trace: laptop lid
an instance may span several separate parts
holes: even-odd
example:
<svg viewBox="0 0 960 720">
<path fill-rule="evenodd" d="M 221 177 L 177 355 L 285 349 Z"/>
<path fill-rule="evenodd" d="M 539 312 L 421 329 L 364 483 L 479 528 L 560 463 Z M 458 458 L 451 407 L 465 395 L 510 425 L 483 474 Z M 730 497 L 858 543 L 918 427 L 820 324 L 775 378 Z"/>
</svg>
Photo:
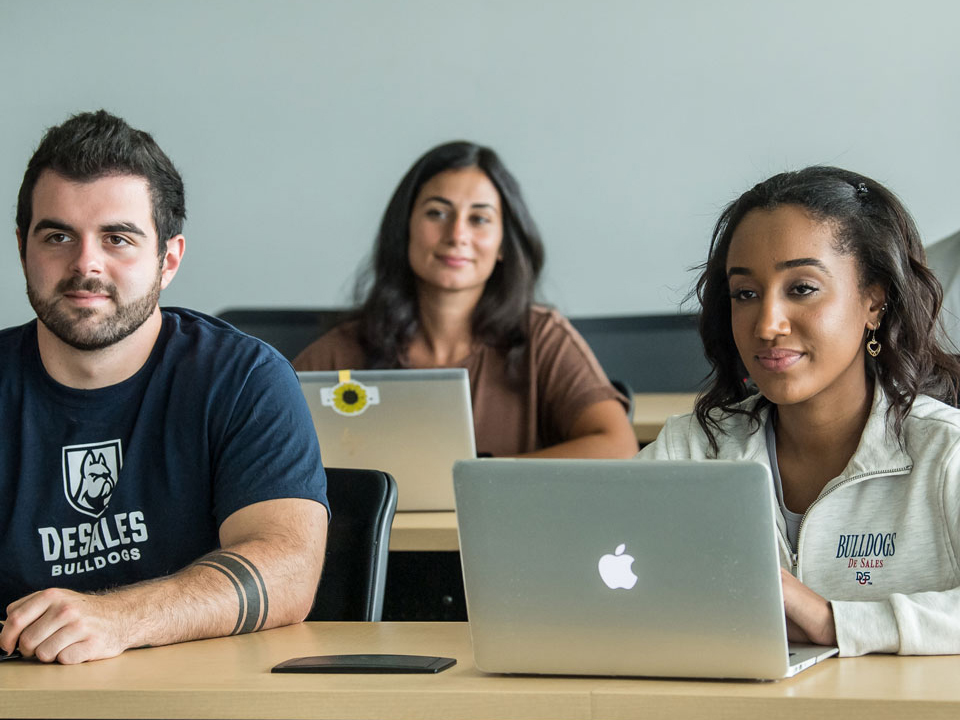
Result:
<svg viewBox="0 0 960 720">
<path fill-rule="evenodd" d="M 477 667 L 488 672 L 775 679 L 791 675 L 779 571 L 772 485 L 768 469 L 760 463 L 713 461 L 474 460 L 454 465 L 454 482 L 467 605 Z"/>
<path fill-rule="evenodd" d="M 452 466 L 456 460 L 476 457 L 469 382 L 466 368 L 451 369 L 300 372 L 298 376 L 318 435 L 324 465 L 329 467 L 368 468 L 389 472 L 395 478 L 398 488 L 398 510 L 453 510 Z"/>
</svg>

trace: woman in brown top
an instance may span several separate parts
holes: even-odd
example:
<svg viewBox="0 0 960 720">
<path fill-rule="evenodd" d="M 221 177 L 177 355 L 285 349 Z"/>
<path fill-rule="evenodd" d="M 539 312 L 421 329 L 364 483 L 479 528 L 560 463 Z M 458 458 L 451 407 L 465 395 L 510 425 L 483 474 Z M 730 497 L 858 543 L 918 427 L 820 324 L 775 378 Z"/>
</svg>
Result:
<svg viewBox="0 0 960 720">
<path fill-rule="evenodd" d="M 452 142 L 433 148 L 418 160 L 401 181 L 384 213 L 373 254 L 371 272 L 361 281 L 360 294 L 366 296 L 355 319 L 332 330 L 302 352 L 293 363 L 298 370 L 464 367 L 469 370 L 478 451 L 498 456 L 519 455 L 547 457 L 631 457 L 638 448 L 625 412 L 625 400 L 610 384 L 588 346 L 565 318 L 552 310 L 533 304 L 534 289 L 543 263 L 543 248 L 516 181 L 491 149 L 466 142 Z"/>
</svg>

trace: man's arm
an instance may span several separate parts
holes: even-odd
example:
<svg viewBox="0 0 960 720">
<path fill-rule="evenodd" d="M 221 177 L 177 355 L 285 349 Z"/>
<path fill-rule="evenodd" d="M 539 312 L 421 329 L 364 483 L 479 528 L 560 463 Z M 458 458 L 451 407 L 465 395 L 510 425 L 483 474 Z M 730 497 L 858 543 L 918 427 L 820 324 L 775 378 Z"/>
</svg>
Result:
<svg viewBox="0 0 960 720">
<path fill-rule="evenodd" d="M 42 661 L 70 664 L 116 656 L 128 648 L 159 645 L 247 632 L 301 622 L 313 604 L 324 555 L 328 517 L 324 505 L 308 499 L 277 499 L 252 504 L 231 514 L 220 526 L 220 549 L 201 558 L 175 575 L 96 594 L 84 594 L 57 588 L 36 592 L 10 604 L 0 638 L 0 649 L 8 653 L 18 647 L 24 656 L 33 656 Z"/>
</svg>

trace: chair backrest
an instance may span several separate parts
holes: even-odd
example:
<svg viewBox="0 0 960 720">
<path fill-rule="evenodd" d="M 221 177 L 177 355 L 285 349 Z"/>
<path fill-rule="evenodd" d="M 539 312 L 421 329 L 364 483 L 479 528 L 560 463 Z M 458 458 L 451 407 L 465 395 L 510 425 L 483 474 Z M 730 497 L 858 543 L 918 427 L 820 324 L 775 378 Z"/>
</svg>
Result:
<svg viewBox="0 0 960 720">
<path fill-rule="evenodd" d="M 344 308 L 314 309 L 265 309 L 233 308 L 221 311 L 217 316 L 243 332 L 269 343 L 289 360 L 293 360 L 306 346 L 343 321 L 350 315 L 351 310 Z"/>
<path fill-rule="evenodd" d="M 698 320 L 695 314 L 674 314 L 670 315 L 644 315 L 612 317 L 569 318 L 572 324 L 588 343 L 608 376 L 628 383 L 636 393 L 696 392 L 711 369 L 704 355 L 698 328 Z"/>
<path fill-rule="evenodd" d="M 625 396 L 628 400 L 628 406 L 626 410 L 628 419 L 632 424 L 634 413 L 634 391 L 630 385 L 624 381 L 614 378 L 609 378 L 610 382 L 616 390 Z"/>
<path fill-rule="evenodd" d="M 396 483 L 392 476 L 383 471 L 360 469 L 326 468 L 328 497 L 332 515 L 328 531 L 324 566 L 315 602 L 308 619 L 328 621 L 379 621 L 382 614 L 390 535 L 397 499 Z"/>
<path fill-rule="evenodd" d="M 570 318 L 571 322 L 590 345 L 608 376 L 626 383 L 636 392 L 696 392 L 710 369 L 704 356 L 697 324 L 697 316 L 693 314 L 674 314 Z M 218 316 L 241 330 L 270 344 L 291 360 L 311 342 L 349 317 L 353 310 L 345 308 L 275 309 L 232 308 L 221 311 Z"/>
</svg>

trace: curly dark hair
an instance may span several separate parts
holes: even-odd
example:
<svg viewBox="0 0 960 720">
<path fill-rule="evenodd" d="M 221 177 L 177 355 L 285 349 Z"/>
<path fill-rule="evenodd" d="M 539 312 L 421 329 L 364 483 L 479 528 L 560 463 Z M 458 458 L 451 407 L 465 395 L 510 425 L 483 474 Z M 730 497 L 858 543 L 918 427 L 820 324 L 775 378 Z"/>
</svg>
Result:
<svg viewBox="0 0 960 720">
<path fill-rule="evenodd" d="M 715 454 L 718 449 L 716 434 L 723 432 L 722 419 L 734 414 L 747 414 L 759 429 L 759 412 L 771 402 L 762 397 L 751 408 L 736 407 L 751 392 L 744 380 L 747 374 L 734 342 L 731 323 L 731 306 L 726 263 L 732 236 L 743 218 L 754 209 L 770 210 L 782 205 L 797 205 L 815 219 L 832 224 L 838 252 L 855 256 L 861 290 L 877 284 L 886 290 L 886 311 L 876 335 L 885 351 L 875 358 L 864 355 L 868 377 L 876 378 L 888 397 L 897 435 L 918 394 L 926 394 L 956 406 L 960 382 L 960 362 L 940 346 L 941 329 L 938 321 L 943 289 L 926 264 L 925 253 L 915 223 L 902 203 L 892 192 L 873 179 L 836 167 L 814 166 L 797 171 L 778 174 L 754 186 L 725 208 L 713 231 L 709 253 L 694 291 L 700 303 L 699 330 L 711 369 L 706 388 L 697 401 L 694 412 Z"/>
<path fill-rule="evenodd" d="M 385 210 L 367 271 L 359 277 L 356 290 L 358 302 L 358 338 L 370 368 L 396 367 L 420 325 L 415 277 L 408 260 L 409 222 L 414 203 L 423 185 L 439 173 L 453 169 L 480 168 L 490 180 L 500 195 L 503 227 L 502 258 L 487 281 L 472 317 L 472 336 L 504 353 L 509 375 L 516 381 L 529 338 L 529 313 L 537 281 L 544 262 L 544 252 L 539 233 L 523 199 L 519 185 L 492 149 L 462 140 L 437 146 L 420 157 L 401 180 Z"/>
<path fill-rule="evenodd" d="M 19 190 L 16 221 L 21 240 L 21 255 L 25 258 L 27 238 L 32 220 L 33 192 L 40 176 L 45 170 L 50 170 L 72 181 L 85 182 L 112 175 L 126 174 L 146 178 L 150 191 L 153 219 L 158 236 L 158 254 L 162 257 L 166 251 L 167 241 L 180 233 L 186 216 L 184 186 L 180 175 L 171 161 L 148 133 L 133 128 L 122 119 L 102 110 L 76 114 L 60 125 L 48 129 L 28 164 Z"/>
</svg>

